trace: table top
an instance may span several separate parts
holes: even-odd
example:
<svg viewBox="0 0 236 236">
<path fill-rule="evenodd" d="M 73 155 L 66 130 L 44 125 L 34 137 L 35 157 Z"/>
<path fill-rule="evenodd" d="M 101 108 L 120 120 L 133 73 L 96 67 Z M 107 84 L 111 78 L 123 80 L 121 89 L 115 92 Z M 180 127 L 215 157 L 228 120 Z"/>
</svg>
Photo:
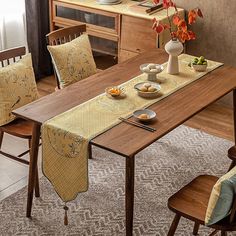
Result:
<svg viewBox="0 0 236 236">
<path fill-rule="evenodd" d="M 149 19 L 157 18 L 157 20 L 162 20 L 166 19 L 166 10 L 163 10 L 153 14 L 152 15 L 146 14 L 144 10 L 142 11 L 143 10 L 138 11 L 136 7 L 131 7 L 138 4 L 139 3 L 134 1 L 128 0 L 122 0 L 121 4 L 111 5 L 104 5 L 100 4 L 95 0 L 56 0 L 59 2 L 72 4 L 91 8 L 110 12 L 115 13 L 132 16 L 140 18 Z M 174 8 L 170 8 L 172 9 L 169 9 L 169 14 L 171 15 L 175 13 L 175 12 Z M 178 9 L 180 13 L 184 12 L 184 10 L 180 8 L 178 8 Z"/>
<path fill-rule="evenodd" d="M 91 140 L 92 144 L 114 152 L 127 157 L 133 156 L 178 126 L 213 102 L 222 97 L 231 91 L 236 87 L 236 69 L 229 66 L 223 66 L 206 75 L 200 79 L 192 83 L 172 94 L 166 98 L 151 106 L 150 109 L 154 110 L 157 114 L 157 120 L 150 125 L 158 130 L 153 133 L 127 124 L 121 123 L 102 134 Z M 160 64 L 166 62 L 168 58 L 166 53 L 160 49 L 156 49 L 151 52 L 147 52 L 90 77 L 74 84 L 62 90 L 56 92 L 27 105 L 17 109 L 13 112 L 16 116 L 24 118 L 41 124 L 53 117 L 78 105 L 104 92 L 105 88 L 111 86 L 118 85 L 140 74 L 139 65 L 148 62 L 158 63 Z"/>
</svg>

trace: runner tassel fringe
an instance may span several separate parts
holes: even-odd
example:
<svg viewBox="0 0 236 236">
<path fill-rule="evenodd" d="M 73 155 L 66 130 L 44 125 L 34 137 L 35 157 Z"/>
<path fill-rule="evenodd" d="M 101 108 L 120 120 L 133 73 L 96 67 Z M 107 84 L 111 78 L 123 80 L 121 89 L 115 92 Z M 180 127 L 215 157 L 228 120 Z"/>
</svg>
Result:
<svg viewBox="0 0 236 236">
<path fill-rule="evenodd" d="M 69 208 L 66 206 L 66 203 L 64 207 L 65 212 L 64 219 L 64 225 L 68 225 L 68 216 L 67 212 Z"/>
</svg>

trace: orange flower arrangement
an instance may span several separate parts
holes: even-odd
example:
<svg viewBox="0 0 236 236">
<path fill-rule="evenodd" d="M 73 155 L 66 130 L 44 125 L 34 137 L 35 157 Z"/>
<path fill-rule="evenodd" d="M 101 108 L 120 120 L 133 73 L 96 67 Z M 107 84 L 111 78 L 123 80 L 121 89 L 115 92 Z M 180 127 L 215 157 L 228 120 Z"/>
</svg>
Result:
<svg viewBox="0 0 236 236">
<path fill-rule="evenodd" d="M 153 26 L 152 28 L 159 34 L 165 30 L 167 29 L 171 32 L 170 33 L 172 39 L 179 39 L 179 41 L 183 43 L 186 41 L 193 40 L 197 37 L 196 36 L 194 32 L 188 29 L 188 25 L 191 25 L 197 21 L 195 20 L 199 17 L 203 18 L 203 15 L 200 9 L 198 8 L 193 9 L 189 11 L 188 16 L 187 23 L 183 18 L 182 20 L 179 14 L 175 3 L 171 0 L 163 0 L 163 6 L 167 11 L 167 15 L 169 22 L 169 24 L 163 24 L 154 18 L 153 22 Z M 169 15 L 169 10 L 170 6 L 175 8 L 175 13 L 172 19 Z M 174 31 L 172 31 L 172 23 L 178 28 Z M 161 0 L 153 0 L 154 4 L 158 4 Z"/>
</svg>

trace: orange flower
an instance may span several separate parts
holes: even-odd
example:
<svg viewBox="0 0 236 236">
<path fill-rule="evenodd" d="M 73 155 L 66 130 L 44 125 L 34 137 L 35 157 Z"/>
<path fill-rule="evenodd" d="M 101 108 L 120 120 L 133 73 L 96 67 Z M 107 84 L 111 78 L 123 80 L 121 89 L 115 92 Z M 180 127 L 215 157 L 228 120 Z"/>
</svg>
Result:
<svg viewBox="0 0 236 236">
<path fill-rule="evenodd" d="M 199 8 L 194 9 L 189 11 L 188 16 L 188 18 L 187 23 L 183 18 L 182 20 L 178 12 L 176 5 L 173 1 L 174 0 L 163 0 L 163 7 L 167 9 L 167 13 L 167 17 L 169 21 L 169 24 L 163 24 L 154 18 L 153 23 L 153 28 L 158 34 L 162 33 L 166 28 L 170 31 L 171 39 L 176 38 L 183 42 L 196 39 L 196 34 L 192 31 L 188 30 L 188 25 L 191 25 L 196 22 L 197 17 L 199 17 L 203 18 L 203 14 Z M 172 19 L 169 15 L 169 11 L 168 10 L 170 7 L 174 7 L 176 12 Z M 171 22 L 175 25 L 177 29 L 174 32 L 171 26 Z M 157 4 L 161 1 L 159 0 L 153 0 L 154 3 Z"/>
<path fill-rule="evenodd" d="M 173 19 L 172 19 L 175 26 L 176 24 L 176 27 L 179 23 L 180 19 L 179 15 L 175 14 L 173 17 Z"/>
<path fill-rule="evenodd" d="M 175 37 L 179 39 L 182 43 L 185 43 L 185 41 L 193 40 L 196 39 L 196 36 L 194 32 L 190 31 L 184 31 L 180 29 L 179 30 L 178 29 L 174 35 Z"/>
<path fill-rule="evenodd" d="M 153 23 L 152 29 L 153 28 L 159 35 L 163 30 L 164 32 L 165 26 L 160 23 L 160 22 L 155 19 L 157 18 L 154 18 Z"/>
<path fill-rule="evenodd" d="M 202 18 L 203 18 L 203 16 L 202 12 L 198 7 L 197 11 L 197 15 Z"/>
<path fill-rule="evenodd" d="M 153 0 L 154 5 L 155 4 L 159 4 L 160 0 Z"/>
<path fill-rule="evenodd" d="M 194 10 L 190 10 L 188 14 L 188 22 L 190 25 L 196 22 L 196 20 L 197 16 L 198 16 L 196 11 Z"/>
<path fill-rule="evenodd" d="M 179 27 L 177 28 L 179 28 L 183 31 L 187 31 L 187 25 L 185 20 L 180 20 L 177 26 Z"/>
<path fill-rule="evenodd" d="M 189 39 L 190 40 L 195 40 L 196 38 L 196 34 L 192 31 L 188 31 Z"/>
<path fill-rule="evenodd" d="M 171 0 L 163 0 L 163 7 L 167 9 L 171 7 L 172 7 L 176 8 L 176 4 Z"/>
</svg>

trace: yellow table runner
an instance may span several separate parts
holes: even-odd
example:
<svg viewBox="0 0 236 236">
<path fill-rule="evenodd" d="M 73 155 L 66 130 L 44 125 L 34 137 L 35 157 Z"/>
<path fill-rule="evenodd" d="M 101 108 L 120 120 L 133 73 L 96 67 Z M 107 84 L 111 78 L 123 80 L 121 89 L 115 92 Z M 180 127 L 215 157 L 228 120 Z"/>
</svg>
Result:
<svg viewBox="0 0 236 236">
<path fill-rule="evenodd" d="M 127 95 L 125 99 L 116 99 L 110 98 L 104 93 L 64 113 L 59 115 L 44 123 L 42 127 L 43 159 L 43 170 L 44 174 L 52 183 L 56 191 L 65 203 L 66 202 L 75 199 L 79 192 L 87 191 L 88 187 L 88 145 L 90 140 L 120 122 L 117 118 L 130 116 L 135 110 L 147 107 L 151 105 L 190 83 L 200 78 L 209 72 L 222 65 L 221 63 L 208 61 L 208 67 L 206 72 L 196 72 L 187 65 L 193 57 L 185 54 L 179 55 L 180 69 L 180 75 L 170 75 L 166 73 L 166 63 L 164 64 L 165 70 L 157 76 L 164 81 L 161 84 L 161 92 L 162 96 L 152 100 L 139 97 L 136 90 L 134 89 L 134 85 L 140 82 L 146 81 L 147 76 L 142 74 L 121 85 L 124 88 Z"/>
</svg>

